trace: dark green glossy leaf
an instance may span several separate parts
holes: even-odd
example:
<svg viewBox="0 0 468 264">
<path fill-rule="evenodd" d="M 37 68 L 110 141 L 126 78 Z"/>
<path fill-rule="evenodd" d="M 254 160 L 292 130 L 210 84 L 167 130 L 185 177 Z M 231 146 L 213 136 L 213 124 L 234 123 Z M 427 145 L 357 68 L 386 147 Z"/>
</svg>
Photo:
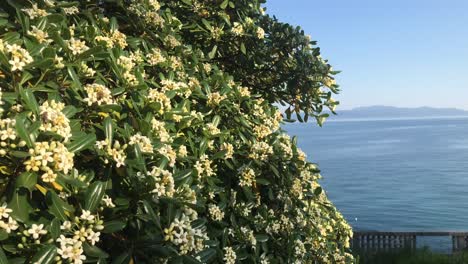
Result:
<svg viewBox="0 0 468 264">
<path fill-rule="evenodd" d="M 0 248 L 0 264 L 9 264 L 9 262 L 5 254 L 5 253 L 1 247 Z"/>
<path fill-rule="evenodd" d="M 49 231 L 51 235 L 54 240 L 58 238 L 60 236 L 61 232 L 60 228 L 61 224 L 60 220 L 57 218 L 56 218 L 52 220 L 50 225 L 49 227 Z"/>
<path fill-rule="evenodd" d="M 131 256 L 129 252 L 123 252 L 123 253 L 117 256 L 112 262 L 112 264 L 129 264 L 131 259 Z"/>
<path fill-rule="evenodd" d="M 259 242 L 267 242 L 269 238 L 268 235 L 262 234 L 259 234 L 255 235 L 256 240 Z"/>
<path fill-rule="evenodd" d="M 31 210 L 31 207 L 28 201 L 29 192 L 27 189 L 23 188 L 18 188 L 14 193 L 12 197 L 12 198 L 8 204 L 8 207 L 13 211 L 11 214 L 15 219 L 19 221 L 24 223 L 28 221 L 29 219 L 29 214 Z"/>
<path fill-rule="evenodd" d="M 17 189 L 18 188 L 23 187 L 28 189 L 31 191 L 34 189 L 37 182 L 37 177 L 38 179 L 37 173 L 30 171 L 28 172 L 24 172 L 22 173 L 17 177 L 15 185 Z"/>
<path fill-rule="evenodd" d="M 192 169 L 188 169 L 180 171 L 179 171 L 174 174 L 173 177 L 175 181 L 181 181 L 185 179 L 191 175 L 193 171 Z"/>
<path fill-rule="evenodd" d="M 84 208 L 85 210 L 94 211 L 101 202 L 103 197 L 105 194 L 106 182 L 96 181 L 91 184 L 87 190 L 85 196 L 85 203 Z"/>
<path fill-rule="evenodd" d="M 65 203 L 56 193 L 52 191 L 48 191 L 46 195 L 46 200 L 49 207 L 49 211 L 56 217 L 63 221 L 67 220 L 67 218 L 64 207 L 64 203 Z"/>
<path fill-rule="evenodd" d="M 9 236 L 9 235 L 6 231 L 2 229 L 1 231 L 0 229 L 0 241 L 6 240 Z"/>
<path fill-rule="evenodd" d="M 36 114 L 38 115 L 39 113 L 39 106 L 35 97 L 33 93 L 30 89 L 20 89 L 20 94 L 23 101 L 28 109 L 32 111 Z"/>
<path fill-rule="evenodd" d="M 104 224 L 104 228 L 102 232 L 105 233 L 112 233 L 117 232 L 123 230 L 126 226 L 126 222 L 121 221 L 117 220 L 112 220 L 110 221 L 106 221 Z"/>
<path fill-rule="evenodd" d="M 30 138 L 31 133 L 27 130 L 26 125 L 26 116 L 24 115 L 17 115 L 16 118 L 16 131 L 19 137 L 26 142 L 27 146 L 30 148 L 34 147 L 34 143 L 31 137 Z"/>
<path fill-rule="evenodd" d="M 104 120 L 104 129 L 105 135 L 109 142 L 113 142 L 113 135 L 114 131 L 112 119 L 110 117 L 106 117 Z"/>
<path fill-rule="evenodd" d="M 98 247 L 96 246 L 91 245 L 87 242 L 83 243 L 83 249 L 86 255 L 92 257 L 102 258 L 105 259 L 109 257 L 109 254 L 104 251 Z"/>
<path fill-rule="evenodd" d="M 96 141 L 96 135 L 92 134 L 85 134 L 85 135 L 74 138 L 67 146 L 68 150 L 75 153 L 87 148 L 88 148 L 94 145 Z"/>
<path fill-rule="evenodd" d="M 55 263 L 55 257 L 57 254 L 57 248 L 53 245 L 45 245 L 47 246 L 43 246 L 41 250 L 37 253 L 34 256 L 31 261 L 31 263 L 35 263 L 48 264 Z"/>
</svg>

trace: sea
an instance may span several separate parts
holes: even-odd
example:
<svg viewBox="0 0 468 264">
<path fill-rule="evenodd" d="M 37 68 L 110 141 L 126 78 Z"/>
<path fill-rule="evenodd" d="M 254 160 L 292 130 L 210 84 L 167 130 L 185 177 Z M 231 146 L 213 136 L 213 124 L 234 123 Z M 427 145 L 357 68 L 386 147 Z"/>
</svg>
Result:
<svg viewBox="0 0 468 264">
<path fill-rule="evenodd" d="M 396 231 L 468 231 L 468 117 L 443 117 L 435 118 L 332 120 L 325 123 L 322 128 L 313 123 L 293 123 L 282 126 L 290 136 L 298 136 L 298 144 L 308 156 L 308 160 L 318 164 L 323 178 L 319 180 L 330 199 L 342 213 L 355 230 Z"/>
</svg>

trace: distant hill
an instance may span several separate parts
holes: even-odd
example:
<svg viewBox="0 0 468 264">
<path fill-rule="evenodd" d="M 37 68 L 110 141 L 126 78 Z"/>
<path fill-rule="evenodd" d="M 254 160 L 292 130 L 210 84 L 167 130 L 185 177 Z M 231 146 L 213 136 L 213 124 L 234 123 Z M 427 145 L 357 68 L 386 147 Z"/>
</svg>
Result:
<svg viewBox="0 0 468 264">
<path fill-rule="evenodd" d="M 436 108 L 428 107 L 408 108 L 404 108 L 388 106 L 369 106 L 367 107 L 360 107 L 349 110 L 343 110 L 336 112 L 339 114 L 333 119 L 350 118 L 401 118 L 424 117 L 436 117 L 459 116 L 468 116 L 468 111 L 463 110 L 454 108 Z"/>
</svg>

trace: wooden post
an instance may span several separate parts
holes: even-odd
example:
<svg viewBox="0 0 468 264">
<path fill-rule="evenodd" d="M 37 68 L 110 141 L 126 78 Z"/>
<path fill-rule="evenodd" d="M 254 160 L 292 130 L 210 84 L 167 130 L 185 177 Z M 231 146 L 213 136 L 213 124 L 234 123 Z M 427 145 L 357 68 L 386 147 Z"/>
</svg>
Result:
<svg viewBox="0 0 468 264">
<path fill-rule="evenodd" d="M 458 252 L 458 241 L 455 235 L 452 235 L 452 250 L 456 252 L 457 250 Z"/>
</svg>

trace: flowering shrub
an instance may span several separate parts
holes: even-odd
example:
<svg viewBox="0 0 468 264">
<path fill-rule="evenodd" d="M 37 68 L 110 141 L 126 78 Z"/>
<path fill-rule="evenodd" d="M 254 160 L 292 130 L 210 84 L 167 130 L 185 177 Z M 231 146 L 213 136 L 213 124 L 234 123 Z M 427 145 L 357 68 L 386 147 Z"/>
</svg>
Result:
<svg viewBox="0 0 468 264">
<path fill-rule="evenodd" d="M 280 128 L 283 117 L 274 102 L 287 103 L 294 110 L 315 115 L 320 123 L 325 116 L 321 114 L 323 106 L 335 107 L 330 94 L 337 91 L 329 65 L 319 57 L 318 49 L 300 31 L 264 15 L 259 2 L 251 1 L 140 0 L 126 1 L 89 1 L 73 2 L 46 0 L 29 2 L 10 0 L 0 6 L 0 103 L 0 263 L 335 263 L 352 263 L 352 256 L 347 252 L 352 231 L 341 215 L 328 200 L 317 181 L 320 177 L 318 169 Z"/>
</svg>

